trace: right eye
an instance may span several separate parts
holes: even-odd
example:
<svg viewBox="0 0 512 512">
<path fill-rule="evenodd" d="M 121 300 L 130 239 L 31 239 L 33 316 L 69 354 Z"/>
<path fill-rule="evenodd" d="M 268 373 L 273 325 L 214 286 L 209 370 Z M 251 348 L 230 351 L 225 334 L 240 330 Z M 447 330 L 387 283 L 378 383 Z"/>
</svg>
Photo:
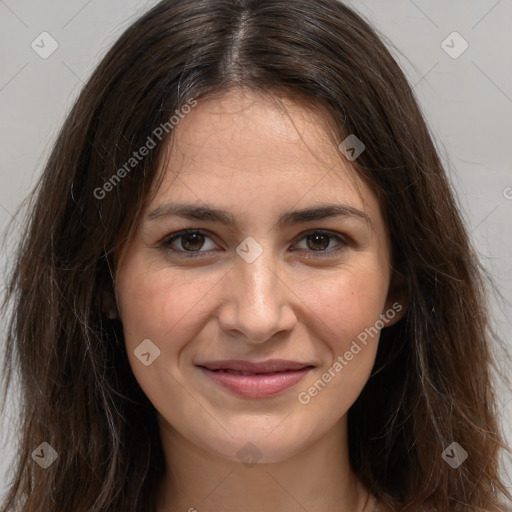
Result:
<svg viewBox="0 0 512 512">
<path fill-rule="evenodd" d="M 182 231 L 170 234 L 162 241 L 162 246 L 170 252 L 180 257 L 201 257 L 211 252 L 215 245 L 209 236 L 204 232 L 200 230 L 187 229 Z M 199 250 L 204 246 L 206 238 L 212 243 L 210 244 L 211 248 L 206 250 Z M 182 246 L 180 248 L 176 246 Z"/>
</svg>

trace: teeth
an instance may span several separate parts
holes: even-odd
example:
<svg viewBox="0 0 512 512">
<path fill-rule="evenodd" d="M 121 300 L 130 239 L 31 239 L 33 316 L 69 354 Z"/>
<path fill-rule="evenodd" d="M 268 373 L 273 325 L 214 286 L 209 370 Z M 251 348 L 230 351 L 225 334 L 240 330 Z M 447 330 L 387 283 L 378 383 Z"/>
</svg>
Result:
<svg viewBox="0 0 512 512">
<path fill-rule="evenodd" d="M 235 375 L 252 376 L 256 375 L 260 375 L 260 374 L 248 372 L 244 372 L 236 370 L 226 369 L 218 369 L 213 371 L 219 372 L 233 374 Z"/>
<path fill-rule="evenodd" d="M 265 375 L 271 375 L 284 373 L 289 371 L 291 370 L 286 370 L 274 372 L 254 373 L 248 372 L 244 372 L 236 370 L 226 369 L 217 369 L 216 372 L 230 373 L 230 374 L 246 376 Z"/>
<path fill-rule="evenodd" d="M 251 375 L 256 375 L 253 373 L 245 372 L 234 370 L 220 370 L 223 372 L 238 375 L 248 376 Z"/>
</svg>

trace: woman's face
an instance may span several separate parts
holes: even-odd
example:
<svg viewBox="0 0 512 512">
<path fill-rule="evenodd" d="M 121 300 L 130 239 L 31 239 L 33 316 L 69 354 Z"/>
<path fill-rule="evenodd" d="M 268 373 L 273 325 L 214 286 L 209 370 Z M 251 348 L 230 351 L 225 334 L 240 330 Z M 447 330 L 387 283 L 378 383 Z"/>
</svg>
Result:
<svg viewBox="0 0 512 512">
<path fill-rule="evenodd" d="M 161 426 L 210 453 L 234 460 L 247 457 L 271 463 L 296 455 L 333 429 L 343 427 L 347 413 L 368 380 L 377 350 L 379 328 L 395 322 L 399 316 L 394 299 L 388 292 L 390 281 L 390 251 L 386 228 L 374 193 L 348 169 L 350 164 L 327 136 L 321 117 L 286 99 L 287 113 L 260 95 L 232 91 L 219 98 L 200 101 L 174 130 L 174 141 L 162 183 L 143 218 L 118 267 L 117 293 L 129 360 L 136 379 L 158 412 Z"/>
</svg>

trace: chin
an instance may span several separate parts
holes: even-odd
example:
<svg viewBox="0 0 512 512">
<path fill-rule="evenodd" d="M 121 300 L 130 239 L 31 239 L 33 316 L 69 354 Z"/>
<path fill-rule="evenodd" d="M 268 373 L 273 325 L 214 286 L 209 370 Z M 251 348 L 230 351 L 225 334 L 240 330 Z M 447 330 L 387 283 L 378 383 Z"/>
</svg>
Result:
<svg viewBox="0 0 512 512">
<path fill-rule="evenodd" d="M 274 431 L 266 429 L 264 430 L 255 423 L 252 428 L 239 428 L 236 432 L 232 429 L 233 437 L 226 436 L 214 439 L 201 439 L 202 448 L 214 455 L 230 461 L 241 463 L 251 468 L 255 463 L 277 463 L 285 461 L 293 457 L 305 449 L 313 440 L 297 432 L 292 435 L 286 427 L 282 429 L 274 427 Z"/>
</svg>

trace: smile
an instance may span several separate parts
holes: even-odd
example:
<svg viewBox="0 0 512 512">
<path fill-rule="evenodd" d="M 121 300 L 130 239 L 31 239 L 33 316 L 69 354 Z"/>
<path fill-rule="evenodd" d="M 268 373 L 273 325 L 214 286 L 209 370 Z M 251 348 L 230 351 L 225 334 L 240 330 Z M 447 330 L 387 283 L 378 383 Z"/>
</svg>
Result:
<svg viewBox="0 0 512 512">
<path fill-rule="evenodd" d="M 274 396 L 295 385 L 314 367 L 313 365 L 283 360 L 271 360 L 260 363 L 253 363 L 248 361 L 232 360 L 199 363 L 197 366 L 211 381 L 235 395 L 250 398 L 261 398 Z"/>
</svg>

